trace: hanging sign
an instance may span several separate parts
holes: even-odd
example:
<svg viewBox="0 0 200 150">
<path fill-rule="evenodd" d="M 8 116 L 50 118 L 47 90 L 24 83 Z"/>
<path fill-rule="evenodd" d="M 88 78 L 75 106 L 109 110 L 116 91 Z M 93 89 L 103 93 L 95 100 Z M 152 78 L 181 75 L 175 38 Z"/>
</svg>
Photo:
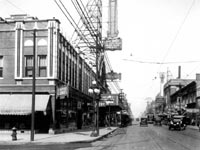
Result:
<svg viewBox="0 0 200 150">
<path fill-rule="evenodd" d="M 104 49 L 107 50 L 113 51 L 118 50 L 122 50 L 122 39 L 118 37 L 119 38 L 106 38 L 104 41 Z"/>
<path fill-rule="evenodd" d="M 106 79 L 109 80 L 113 81 L 114 80 L 118 80 L 116 79 L 121 80 L 121 73 L 117 73 L 112 71 L 106 74 Z"/>
</svg>

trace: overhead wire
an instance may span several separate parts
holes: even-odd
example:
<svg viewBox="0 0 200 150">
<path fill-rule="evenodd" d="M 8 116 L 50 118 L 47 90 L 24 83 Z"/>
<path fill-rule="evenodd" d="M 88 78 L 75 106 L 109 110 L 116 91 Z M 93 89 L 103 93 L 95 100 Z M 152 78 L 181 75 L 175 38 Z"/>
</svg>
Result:
<svg viewBox="0 0 200 150">
<path fill-rule="evenodd" d="M 181 30 L 189 15 L 192 9 L 195 2 L 195 0 L 193 0 L 187 12 L 180 25 L 177 31 L 176 32 L 176 33 L 173 39 L 172 40 L 172 41 L 169 46 L 166 53 L 165 54 L 161 62 L 162 62 L 159 68 L 159 71 L 162 64 L 165 60 L 172 48 L 177 38 L 180 33 Z"/>
<path fill-rule="evenodd" d="M 13 6 L 19 10 L 24 13 L 25 13 L 27 12 L 17 6 L 13 3 L 8 0 L 6 0 L 9 4 Z"/>
<path fill-rule="evenodd" d="M 60 4 L 56 1 L 58 0 L 54 0 L 54 1 L 59 8 L 62 12 L 66 18 L 67 18 L 70 23 L 74 28 L 79 36 L 81 36 L 81 37 L 85 42 L 88 46 L 89 47 L 93 45 L 90 45 L 90 44 L 87 38 L 84 38 L 86 37 L 82 35 L 84 35 L 73 18 L 66 8 L 64 4 L 63 4 L 61 0 L 59 0 Z M 64 10 L 62 8 L 63 6 Z M 61 3 L 61 7 L 60 5 Z M 66 14 L 65 12 L 66 10 Z"/>
<path fill-rule="evenodd" d="M 185 23 L 194 5 L 195 1 L 196 0 L 193 0 L 187 12 L 178 28 L 178 29 L 175 34 L 175 35 L 170 44 L 161 62 L 150 62 L 148 63 L 158 64 L 160 65 L 158 69 L 158 72 L 160 72 L 161 66 L 164 64 L 168 64 L 183 63 L 195 63 L 200 61 L 193 61 L 177 62 L 165 62 L 165 60 L 167 57 L 172 48 L 180 33 L 183 27 L 183 26 Z M 152 84 L 150 87 L 152 87 L 153 83 Z"/>
<path fill-rule="evenodd" d="M 186 63 L 199 63 L 200 61 L 184 61 L 170 62 L 163 62 L 149 61 L 136 60 L 132 59 L 122 59 L 126 61 L 131 61 L 139 63 L 152 64 L 156 64 L 160 65 L 165 64 L 176 64 L 179 63 L 177 64 Z"/>
<path fill-rule="evenodd" d="M 87 29 L 87 30 L 90 34 L 90 35 L 93 39 L 95 41 L 94 37 L 95 33 L 94 34 L 95 29 L 94 26 L 91 26 L 92 23 L 90 19 L 89 18 L 88 14 L 85 8 L 85 6 L 83 6 L 82 1 L 80 6 L 80 3 L 76 0 L 71 0 L 71 1 L 73 4 L 76 10 L 80 16 L 80 18 Z"/>
<path fill-rule="evenodd" d="M 86 8 L 87 6 L 89 10 L 90 10 L 93 4 L 92 2 L 92 5 L 89 6 L 89 5 L 91 1 L 92 0 L 88 1 L 87 5 L 86 3 Z M 75 33 L 74 31 L 71 38 L 71 42 L 73 38 L 75 34 Z M 81 22 L 81 17 L 78 22 L 79 25 Z M 80 28 L 81 28 L 85 25 L 83 23 Z M 73 0 L 71 0 L 71 1 L 72 1 Z M 94 1 L 93 0 L 93 2 L 94 2 Z"/>
</svg>

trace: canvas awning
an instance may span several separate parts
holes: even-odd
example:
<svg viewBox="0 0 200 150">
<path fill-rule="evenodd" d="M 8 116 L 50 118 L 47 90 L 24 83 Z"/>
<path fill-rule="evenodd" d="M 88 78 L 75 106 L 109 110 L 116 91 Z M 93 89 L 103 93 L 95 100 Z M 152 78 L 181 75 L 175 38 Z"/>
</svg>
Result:
<svg viewBox="0 0 200 150">
<path fill-rule="evenodd" d="M 26 115 L 31 114 L 32 110 L 32 95 L 30 94 L 3 94 L 5 95 L 0 95 L 0 115 Z M 49 98 L 49 95 L 35 95 L 35 111 L 44 111 L 46 110 Z"/>
</svg>

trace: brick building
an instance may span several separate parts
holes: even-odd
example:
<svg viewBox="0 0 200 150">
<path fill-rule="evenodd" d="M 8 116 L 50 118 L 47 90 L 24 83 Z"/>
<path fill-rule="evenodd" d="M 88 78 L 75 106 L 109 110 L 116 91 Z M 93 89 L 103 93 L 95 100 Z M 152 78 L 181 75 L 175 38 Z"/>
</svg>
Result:
<svg viewBox="0 0 200 150">
<path fill-rule="evenodd" d="M 39 20 L 36 18 L 30 17 L 26 15 L 10 15 L 12 16 L 0 22 L 0 121 L 0 129 L 11 129 L 14 125 L 19 129 L 25 129 L 29 130 L 31 125 L 32 84 L 33 70 L 33 51 L 35 46 L 36 59 L 36 67 L 35 71 L 36 77 L 35 110 L 35 127 L 38 132 L 48 132 L 49 129 L 58 130 L 69 130 L 73 128 L 81 128 L 92 123 L 92 115 L 91 111 L 92 107 L 92 96 L 87 92 L 92 82 L 95 78 L 95 73 L 73 47 L 60 32 L 60 22 L 56 19 Z M 105 68 L 101 69 L 105 71 Z"/>
</svg>

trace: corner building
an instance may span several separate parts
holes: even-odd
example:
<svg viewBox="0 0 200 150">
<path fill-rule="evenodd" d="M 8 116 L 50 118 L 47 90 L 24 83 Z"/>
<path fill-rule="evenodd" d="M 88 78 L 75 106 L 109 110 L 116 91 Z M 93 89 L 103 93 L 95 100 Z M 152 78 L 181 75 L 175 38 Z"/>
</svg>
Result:
<svg viewBox="0 0 200 150">
<path fill-rule="evenodd" d="M 93 118 L 93 104 L 91 95 L 87 92 L 92 82 L 95 78 L 95 73 L 85 61 L 79 55 L 76 51 L 60 32 L 60 24 L 59 20 L 55 19 L 39 20 L 36 18 L 25 15 L 11 15 L 11 17 L 0 22 L 0 121 L 0 129 L 8 130 L 15 126 L 18 130 L 30 130 L 31 126 L 32 91 L 33 65 L 33 51 L 35 46 L 36 59 L 35 68 L 36 81 L 35 98 L 35 128 L 36 132 L 62 132 L 66 130 L 80 129 L 84 127 L 91 126 Z M 33 35 L 34 31 L 36 36 Z"/>
</svg>

